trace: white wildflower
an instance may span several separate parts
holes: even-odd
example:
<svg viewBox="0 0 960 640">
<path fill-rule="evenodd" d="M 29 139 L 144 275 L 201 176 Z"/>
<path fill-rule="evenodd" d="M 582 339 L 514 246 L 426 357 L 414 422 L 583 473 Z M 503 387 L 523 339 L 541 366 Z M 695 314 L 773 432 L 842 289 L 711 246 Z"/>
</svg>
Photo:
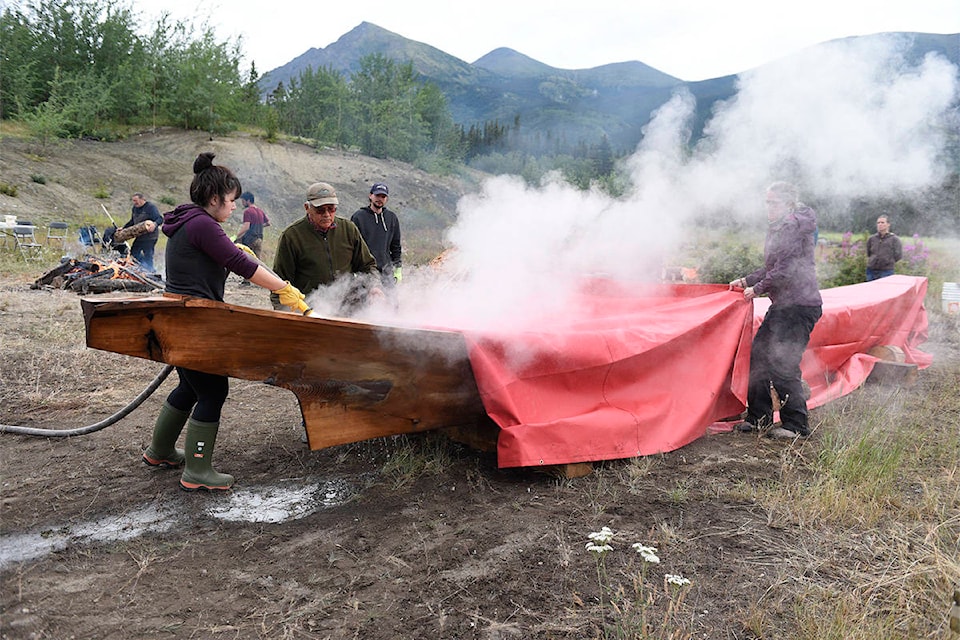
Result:
<svg viewBox="0 0 960 640">
<path fill-rule="evenodd" d="M 679 587 L 687 586 L 691 584 L 690 580 L 679 575 L 669 574 L 665 574 L 664 578 L 667 584 L 673 585 Z"/>
<path fill-rule="evenodd" d="M 590 551 L 599 555 L 601 555 L 612 550 L 611 546 L 607 544 L 597 544 L 593 542 L 590 542 L 585 545 L 586 550 Z"/>
<path fill-rule="evenodd" d="M 609 527 L 605 526 L 598 532 L 592 532 L 588 534 L 588 538 L 593 541 L 602 544 L 607 544 L 614 538 L 614 532 Z"/>
<path fill-rule="evenodd" d="M 641 543 L 634 543 L 632 546 L 642 557 L 645 562 L 654 564 L 658 564 L 660 561 L 659 557 L 656 555 L 657 551 L 656 547 L 645 545 Z"/>
</svg>

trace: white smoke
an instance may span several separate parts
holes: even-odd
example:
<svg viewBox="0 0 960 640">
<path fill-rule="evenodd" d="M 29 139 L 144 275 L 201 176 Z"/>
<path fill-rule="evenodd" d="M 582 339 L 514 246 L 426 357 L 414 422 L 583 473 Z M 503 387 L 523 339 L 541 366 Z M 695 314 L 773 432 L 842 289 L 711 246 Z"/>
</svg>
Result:
<svg viewBox="0 0 960 640">
<path fill-rule="evenodd" d="M 489 179 L 478 194 L 461 199 L 457 224 L 447 233 L 452 252 L 439 274 L 427 268 L 406 275 L 401 286 L 401 321 L 456 328 L 525 329 L 563 313 L 566 297 L 584 276 L 602 274 L 627 281 L 652 280 L 683 238 L 685 226 L 696 216 L 736 215 L 762 226 L 762 192 L 768 183 L 784 178 L 799 183 L 807 196 L 845 198 L 883 195 L 938 184 L 947 170 L 942 159 L 958 89 L 958 68 L 932 54 L 915 66 L 906 61 L 906 39 L 873 37 L 824 44 L 742 75 L 736 96 L 718 109 L 696 148 L 688 147 L 695 105 L 690 94 L 678 94 L 656 112 L 636 153 L 625 163 L 635 189 L 624 198 L 615 199 L 595 190 L 582 192 L 554 178 L 536 189 L 506 175 Z"/>
</svg>

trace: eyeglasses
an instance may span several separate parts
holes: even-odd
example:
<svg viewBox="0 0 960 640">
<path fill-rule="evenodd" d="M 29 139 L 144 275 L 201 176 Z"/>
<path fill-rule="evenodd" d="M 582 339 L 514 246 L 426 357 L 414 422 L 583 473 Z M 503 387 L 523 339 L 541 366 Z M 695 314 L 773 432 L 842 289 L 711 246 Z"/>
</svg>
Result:
<svg viewBox="0 0 960 640">
<path fill-rule="evenodd" d="M 317 213 L 322 214 L 335 214 L 337 211 L 337 205 L 329 204 L 318 206 L 313 206 Z"/>
</svg>

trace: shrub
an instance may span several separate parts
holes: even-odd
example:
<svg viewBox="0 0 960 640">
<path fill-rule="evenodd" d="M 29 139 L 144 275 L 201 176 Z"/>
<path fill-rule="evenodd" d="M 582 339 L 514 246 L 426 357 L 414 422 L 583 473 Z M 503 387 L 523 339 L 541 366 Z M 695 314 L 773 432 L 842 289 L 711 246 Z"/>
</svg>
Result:
<svg viewBox="0 0 960 640">
<path fill-rule="evenodd" d="M 93 194 L 95 198 L 100 199 L 106 199 L 110 197 L 110 191 L 103 183 L 99 183 Z"/>
<path fill-rule="evenodd" d="M 17 197 L 18 189 L 16 185 L 12 185 L 5 183 L 0 182 L 0 193 L 12 197 Z"/>
<path fill-rule="evenodd" d="M 31 179 L 34 183 L 41 184 L 46 184 L 46 179 L 44 176 L 40 175 L 33 174 L 32 176 L 31 174 Z"/>
<path fill-rule="evenodd" d="M 701 282 L 708 283 L 726 283 L 750 273 L 761 267 L 765 263 L 761 246 L 754 242 L 748 242 L 732 239 L 725 239 L 718 241 L 712 241 L 702 252 L 698 259 L 698 277 Z"/>
<path fill-rule="evenodd" d="M 912 244 L 903 243 L 903 255 L 902 260 L 897 263 L 895 269 L 896 273 L 900 274 L 929 277 L 930 273 L 930 251 L 920 238 L 918 234 L 914 234 L 912 238 L 913 242 Z"/>
<path fill-rule="evenodd" d="M 839 247 L 829 247 L 825 249 L 824 259 L 818 266 L 818 278 L 820 288 L 830 288 L 858 283 L 865 281 L 866 263 L 866 248 L 867 235 L 865 232 L 857 242 L 852 240 L 853 232 L 845 232 Z"/>
</svg>

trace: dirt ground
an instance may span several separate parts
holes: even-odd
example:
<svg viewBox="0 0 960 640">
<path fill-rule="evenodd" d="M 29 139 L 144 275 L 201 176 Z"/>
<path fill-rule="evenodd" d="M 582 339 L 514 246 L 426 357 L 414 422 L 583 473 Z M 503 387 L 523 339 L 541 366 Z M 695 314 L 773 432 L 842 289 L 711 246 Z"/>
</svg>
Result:
<svg viewBox="0 0 960 640">
<path fill-rule="evenodd" d="M 811 417 L 824 427 L 806 442 L 792 445 L 731 432 L 709 435 L 675 452 L 633 460 L 600 462 L 587 477 L 569 479 L 525 469 L 498 469 L 494 457 L 433 435 L 391 438 L 311 452 L 301 441 L 300 413 L 293 393 L 257 383 L 232 379 L 215 454 L 215 466 L 239 479 L 229 494 L 185 493 L 178 488 L 178 472 L 148 468 L 139 461 L 159 408 L 175 381 L 168 379 L 137 408 L 111 426 L 84 435 L 52 438 L 0 433 L 0 638 L 65 640 L 309 638 L 392 640 L 399 638 L 500 639 L 819 637 L 797 629 L 794 595 L 819 578 L 842 595 L 876 556 L 864 537 L 820 523 L 799 523 L 758 503 L 753 487 L 803 482 L 806 466 L 849 403 L 882 401 L 890 392 L 871 384 L 836 402 L 828 421 L 819 409 Z M 49 150 L 5 137 L 0 162 L 3 181 L 21 186 L 17 198 L 0 195 L 3 210 L 42 221 L 97 216 L 101 204 L 127 215 L 132 190 L 182 199 L 194 155 L 212 146 L 276 216 L 299 215 L 299 191 L 312 180 L 328 180 L 360 204 L 366 183 L 382 179 L 397 187 L 397 203 L 422 230 L 451 212 L 465 183 L 365 158 L 242 137 L 213 141 L 198 133 L 156 132 L 113 146 L 75 141 Z M 40 273 L 0 274 L 0 425 L 72 430 L 107 421 L 147 387 L 163 369 L 158 363 L 86 349 L 78 294 L 28 288 Z M 912 393 L 923 394 L 945 379 L 956 390 L 960 361 L 954 325 L 930 332 L 935 361 Z M 617 534 L 601 569 L 584 544 L 605 525 Z M 230 278 L 226 301 L 267 308 L 266 296 Z M 656 546 L 660 564 L 643 566 L 631 543 Z M 931 613 L 927 627 L 911 637 L 934 637 L 944 621 Z M 692 581 L 676 593 L 664 585 L 667 573 Z M 422 248 L 424 256 L 439 248 L 439 233 L 430 232 Z M 101 186 L 111 194 L 105 201 L 93 195 Z"/>
<path fill-rule="evenodd" d="M 655 623 L 667 615 L 666 573 L 692 580 L 668 625 L 649 637 L 754 638 L 745 622 L 766 606 L 774 625 L 782 603 L 764 599 L 794 574 L 806 543 L 799 527 L 768 512 L 738 488 L 779 481 L 784 459 L 815 457 L 820 435 L 793 446 L 744 434 L 711 434 L 675 452 L 640 459 L 597 464 L 589 476 L 569 480 L 525 469 L 498 469 L 492 457 L 433 435 L 391 438 L 311 452 L 301 441 L 298 409 L 292 393 L 257 383 L 232 379 L 214 466 L 239 478 L 235 490 L 226 494 L 186 493 L 178 489 L 178 472 L 148 468 L 139 461 L 161 401 L 175 383 L 169 378 L 137 409 L 113 425 L 85 435 L 59 439 L 0 433 L 0 637 L 5 639 L 252 638 L 483 638 L 598 638 L 611 605 L 600 606 L 601 584 L 619 594 L 620 619 L 636 620 L 644 601 Z M 0 288 L 0 342 L 3 346 L 0 424 L 53 429 L 79 428 L 101 422 L 130 402 L 162 369 L 161 364 L 85 349 L 78 295 L 64 290 L 29 290 L 27 282 L 6 280 Z M 606 526 L 617 534 L 600 579 L 595 556 L 584 549 L 589 534 Z M 661 563 L 651 566 L 643 590 L 636 585 L 641 560 L 629 547 L 634 541 L 657 547 Z M 267 308 L 265 296 L 230 277 L 227 301 Z M 922 377 L 956 376 L 957 351 L 955 343 Z M 884 393 L 869 384 L 853 395 Z M 780 637 L 796 637 L 785 622 Z"/>
</svg>

